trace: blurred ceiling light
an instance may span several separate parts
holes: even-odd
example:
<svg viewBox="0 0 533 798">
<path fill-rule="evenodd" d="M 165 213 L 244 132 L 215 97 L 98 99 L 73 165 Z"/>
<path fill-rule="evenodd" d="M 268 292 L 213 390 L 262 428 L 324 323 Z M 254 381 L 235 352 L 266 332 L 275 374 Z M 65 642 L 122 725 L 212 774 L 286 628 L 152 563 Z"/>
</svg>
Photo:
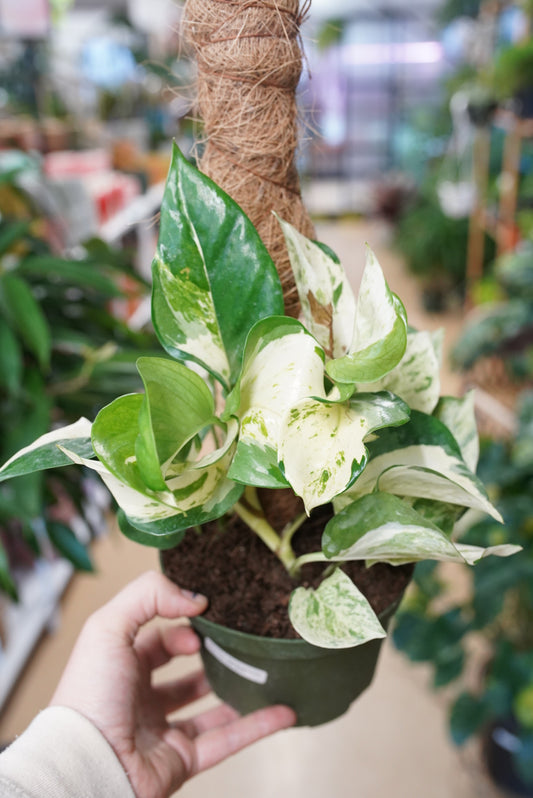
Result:
<svg viewBox="0 0 533 798">
<path fill-rule="evenodd" d="M 351 44 L 342 48 L 345 63 L 351 65 L 368 65 L 390 63 L 421 64 L 428 64 L 440 62 L 443 57 L 443 47 L 438 41 L 425 41 L 423 42 L 391 43 L 371 43 Z"/>
</svg>

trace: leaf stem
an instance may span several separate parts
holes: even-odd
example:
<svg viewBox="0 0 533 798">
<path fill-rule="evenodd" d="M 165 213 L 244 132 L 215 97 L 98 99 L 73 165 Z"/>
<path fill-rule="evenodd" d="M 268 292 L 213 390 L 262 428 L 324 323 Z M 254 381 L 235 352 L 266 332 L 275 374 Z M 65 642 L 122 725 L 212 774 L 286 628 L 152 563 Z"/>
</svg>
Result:
<svg viewBox="0 0 533 798">
<path fill-rule="evenodd" d="M 291 543 L 294 535 L 304 522 L 307 517 L 306 513 L 302 513 L 290 523 L 286 525 L 281 534 L 281 543 L 280 543 L 278 555 L 282 561 L 288 566 L 289 572 L 292 567 L 296 559 Z"/>
<path fill-rule="evenodd" d="M 279 559 L 290 574 L 295 560 L 295 556 L 292 550 L 290 543 L 293 534 L 305 519 L 305 515 L 299 517 L 291 524 L 286 527 L 281 536 L 276 532 L 266 519 L 255 488 L 247 486 L 243 496 L 234 508 L 237 514 Z"/>
<path fill-rule="evenodd" d="M 319 551 L 306 554 L 299 557 L 294 561 L 290 569 L 291 576 L 294 576 L 298 573 L 302 566 L 309 563 L 320 562 L 331 562 L 322 551 Z"/>
<path fill-rule="evenodd" d="M 281 543 L 281 539 L 262 514 L 246 500 L 246 495 L 233 507 L 239 516 L 258 536 L 270 550 L 277 554 Z"/>
</svg>

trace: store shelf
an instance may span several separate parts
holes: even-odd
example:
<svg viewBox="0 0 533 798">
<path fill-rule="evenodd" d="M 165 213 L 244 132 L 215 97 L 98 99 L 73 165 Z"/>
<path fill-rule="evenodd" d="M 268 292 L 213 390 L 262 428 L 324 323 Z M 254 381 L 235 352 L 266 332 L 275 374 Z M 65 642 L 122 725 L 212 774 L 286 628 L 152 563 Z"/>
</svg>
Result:
<svg viewBox="0 0 533 798">
<path fill-rule="evenodd" d="M 19 587 L 20 600 L 18 604 L 11 602 L 5 603 L 3 615 L 3 624 L 6 643 L 4 648 L 0 648 L 0 711 L 6 702 L 17 680 L 40 638 L 45 631 L 54 625 L 57 616 L 59 600 L 71 579 L 73 572 L 73 565 L 63 560 L 49 562 L 41 560 L 36 563 L 34 570 L 24 574 Z"/>
</svg>

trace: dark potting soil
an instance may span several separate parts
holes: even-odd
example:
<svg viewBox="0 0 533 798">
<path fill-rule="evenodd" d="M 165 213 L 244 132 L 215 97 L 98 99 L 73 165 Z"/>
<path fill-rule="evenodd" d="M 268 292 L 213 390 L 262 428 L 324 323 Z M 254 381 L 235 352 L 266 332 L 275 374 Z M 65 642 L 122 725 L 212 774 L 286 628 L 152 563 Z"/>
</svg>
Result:
<svg viewBox="0 0 533 798">
<path fill-rule="evenodd" d="M 201 531 L 188 530 L 182 542 L 175 548 L 162 552 L 163 572 L 182 587 L 208 596 L 209 604 L 205 617 L 212 621 L 237 630 L 262 636 L 278 638 L 298 638 L 288 618 L 288 605 L 291 592 L 300 584 L 306 587 L 318 587 L 326 564 L 316 563 L 303 566 L 299 581 L 292 579 L 277 558 L 240 518 L 234 516 L 206 524 Z M 386 564 L 377 564 L 368 570 L 362 562 L 352 562 L 343 567 L 370 603 L 377 615 L 400 597 L 412 574 L 412 566 L 393 567 Z M 331 516 L 331 509 L 322 507 L 314 511 L 293 538 L 293 547 L 297 555 L 319 550 L 323 528 Z"/>
</svg>

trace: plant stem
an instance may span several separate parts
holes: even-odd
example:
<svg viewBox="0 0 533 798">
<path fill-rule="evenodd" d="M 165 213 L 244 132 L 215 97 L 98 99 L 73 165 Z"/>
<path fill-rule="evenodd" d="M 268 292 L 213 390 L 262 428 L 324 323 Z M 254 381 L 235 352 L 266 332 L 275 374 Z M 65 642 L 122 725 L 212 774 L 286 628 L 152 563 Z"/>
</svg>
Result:
<svg viewBox="0 0 533 798">
<path fill-rule="evenodd" d="M 305 521 L 307 517 L 306 513 L 303 513 L 296 517 L 293 522 L 286 525 L 281 534 L 281 541 L 279 549 L 279 557 L 283 562 L 288 564 L 289 571 L 291 570 L 296 558 L 291 543 L 295 533 Z"/>
<path fill-rule="evenodd" d="M 317 562 L 332 562 L 320 551 L 303 555 L 297 558 L 293 563 L 290 569 L 290 572 L 292 576 L 296 575 L 303 565 L 310 563 Z"/>
<path fill-rule="evenodd" d="M 258 536 L 270 550 L 277 554 L 280 548 L 281 540 L 279 536 L 263 516 L 252 506 L 246 500 L 246 496 L 233 507 L 239 516 Z"/>
<path fill-rule="evenodd" d="M 243 498 L 233 507 L 237 514 L 279 559 L 290 574 L 295 560 L 295 556 L 290 545 L 290 539 L 305 518 L 298 517 L 294 522 L 286 527 L 282 538 L 268 522 L 265 517 L 255 489 L 249 486 L 245 490 Z"/>
</svg>

